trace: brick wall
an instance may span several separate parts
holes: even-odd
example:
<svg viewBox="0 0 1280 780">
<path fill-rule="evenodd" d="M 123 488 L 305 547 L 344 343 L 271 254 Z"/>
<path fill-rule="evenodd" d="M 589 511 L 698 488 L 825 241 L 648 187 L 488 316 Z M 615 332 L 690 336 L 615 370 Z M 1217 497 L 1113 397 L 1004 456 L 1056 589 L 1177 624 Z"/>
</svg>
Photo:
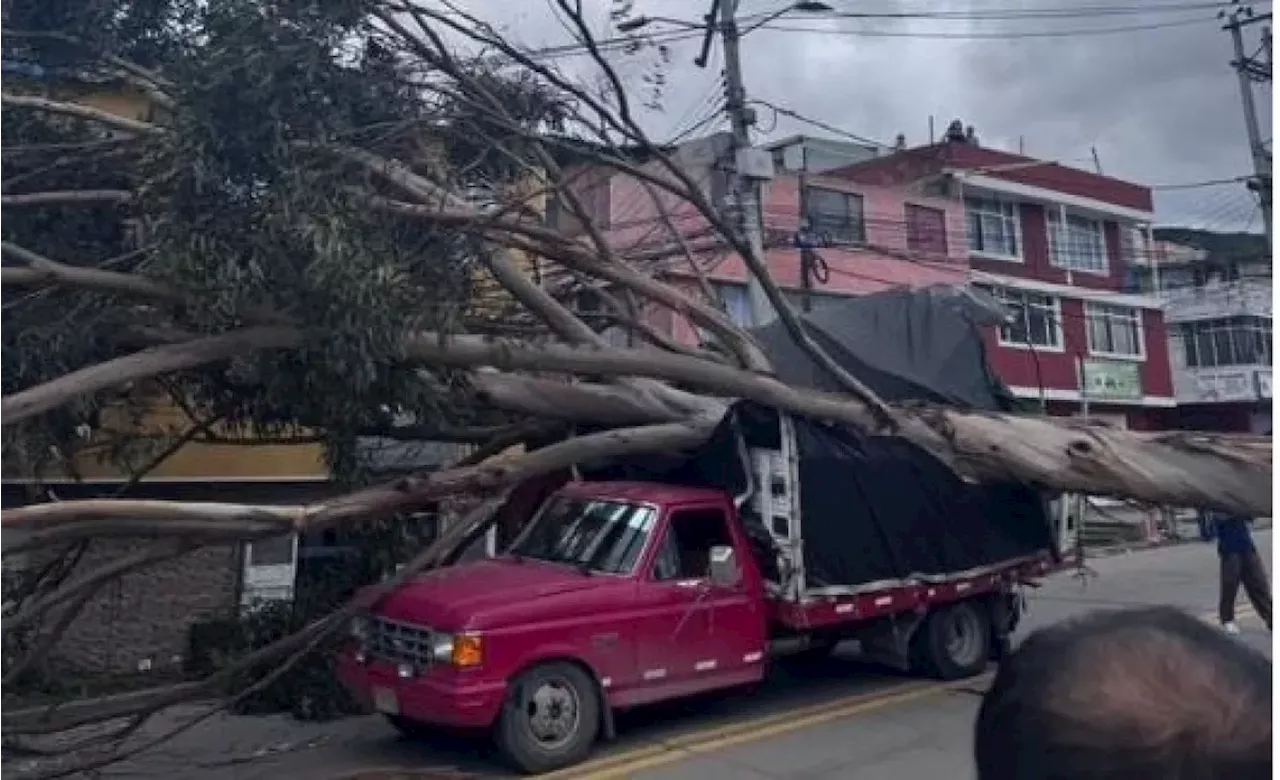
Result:
<svg viewBox="0 0 1280 780">
<path fill-rule="evenodd" d="M 180 666 L 190 625 L 217 613 L 236 608 L 241 580 L 241 558 L 239 545 L 212 546 L 135 572 L 103 586 L 67 630 L 48 657 L 50 669 L 69 669 L 89 677 L 139 674 L 139 661 L 150 661 L 151 673 L 159 676 Z M 342 490 L 332 483 L 315 481 L 290 483 L 157 482 L 140 484 L 126 497 L 170 500 L 294 504 L 321 500 Z M 95 539 L 67 580 L 82 576 L 107 563 L 156 544 L 155 540 L 133 539 Z M 55 486 L 61 500 L 112 497 L 118 486 L 101 483 L 74 483 Z M 40 500 L 39 492 L 30 493 L 20 485 L 6 484 L 3 491 L 3 506 L 14 507 Z M 19 561 L 5 561 L 36 571 L 55 553 L 40 550 Z M 55 609 L 45 621 L 46 625 L 57 618 Z"/>
<path fill-rule="evenodd" d="M 51 668 L 66 668 L 89 676 L 140 673 L 140 663 L 149 663 L 154 674 L 180 669 L 189 626 L 218 612 L 225 613 L 236 605 L 239 572 L 239 552 L 233 545 L 201 549 L 191 554 L 130 574 L 106 585 L 85 607 L 51 653 Z M 72 577 L 154 544 L 137 540 L 102 540 L 93 542 Z"/>
</svg>

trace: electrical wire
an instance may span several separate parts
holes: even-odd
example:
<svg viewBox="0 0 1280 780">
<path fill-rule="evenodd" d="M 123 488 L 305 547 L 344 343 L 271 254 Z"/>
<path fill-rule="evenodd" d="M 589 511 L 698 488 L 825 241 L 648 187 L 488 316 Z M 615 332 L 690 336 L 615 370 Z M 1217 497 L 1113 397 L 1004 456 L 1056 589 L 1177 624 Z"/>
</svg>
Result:
<svg viewBox="0 0 1280 780">
<path fill-rule="evenodd" d="M 853 18 L 919 20 L 1005 21 L 1025 19 L 1081 19 L 1120 16 L 1151 16 L 1157 14 L 1182 13 L 1197 11 L 1216 11 L 1232 7 L 1230 2 L 1178 2 L 1172 3 L 1093 6 L 1026 8 L 990 8 L 986 9 L 871 12 L 843 12 L 835 11 L 803 14 L 805 19 L 840 18 Z"/>
<path fill-rule="evenodd" d="M 996 9 L 989 11 L 956 11 L 886 12 L 806 14 L 806 18 L 836 20 L 841 19 L 963 21 L 1003 21 L 1100 18 L 1128 15 L 1148 15 L 1164 13 L 1183 13 L 1200 10 L 1217 10 L 1230 6 L 1226 3 L 1169 3 L 1165 4 L 1044 9 Z M 1216 18 L 1198 16 L 1192 19 L 1121 26 L 1056 30 L 1028 30 L 997 32 L 941 32 L 857 30 L 791 26 L 767 20 L 759 29 L 858 37 L 880 37 L 970 40 L 1073 37 L 1130 33 L 1179 27 L 1213 22 Z M 699 38 L 704 34 L 702 25 L 688 21 L 689 27 L 643 35 L 632 34 L 611 38 L 598 39 L 595 43 L 600 51 L 607 52 L 647 43 L 662 44 Z M 588 55 L 588 48 L 580 42 L 527 50 L 526 55 L 534 59 L 551 59 Z M 742 23 L 767 19 L 769 12 L 740 17 Z"/>
<path fill-rule="evenodd" d="M 1232 184 L 1239 184 L 1247 181 L 1252 177 L 1248 175 L 1243 175 L 1230 178 L 1183 183 L 1161 184 L 1149 185 L 1150 189 L 1158 191 L 1166 191 L 1196 189 Z"/>
<path fill-rule="evenodd" d="M 1198 18 L 1171 22 L 1098 28 L 1089 28 L 1060 30 L 1016 31 L 982 33 L 976 32 L 953 33 L 949 32 L 846 30 L 798 26 L 784 26 L 768 23 L 760 28 L 780 32 L 804 33 L 852 37 L 966 40 L 1007 40 L 1086 37 L 1151 31 L 1211 23 L 1213 18 L 1196 17 Z"/>
<path fill-rule="evenodd" d="M 888 144 L 849 132 L 821 121 L 801 114 L 794 110 L 781 107 L 767 100 L 755 98 L 747 102 L 766 106 L 778 114 L 794 119 L 836 135 L 864 144 L 869 144 L 883 148 L 889 148 Z"/>
<path fill-rule="evenodd" d="M 903 0 L 892 0 L 884 4 L 894 7 L 895 11 L 881 12 L 872 11 L 867 13 L 890 16 L 902 15 L 959 18 L 997 16 L 1002 18 L 1028 16 L 1064 16 L 1068 17 L 1166 13 L 1196 10 L 1212 10 L 1231 8 L 1234 4 L 1228 0 L 1211 0 L 1130 3 L 1028 7 L 1024 5 L 1010 6 L 977 6 L 959 10 L 902 11 Z M 833 15 L 861 15 L 865 12 L 846 12 L 831 10 L 814 13 L 805 13 L 804 16 Z M 751 16 L 762 17 L 781 9 L 770 12 L 754 12 Z M 922 0 L 920 5 L 937 5 L 933 0 Z M 1270 5 L 1269 0 L 1264 0 L 1260 5 Z M 858 7 L 870 5 L 863 0 Z"/>
</svg>

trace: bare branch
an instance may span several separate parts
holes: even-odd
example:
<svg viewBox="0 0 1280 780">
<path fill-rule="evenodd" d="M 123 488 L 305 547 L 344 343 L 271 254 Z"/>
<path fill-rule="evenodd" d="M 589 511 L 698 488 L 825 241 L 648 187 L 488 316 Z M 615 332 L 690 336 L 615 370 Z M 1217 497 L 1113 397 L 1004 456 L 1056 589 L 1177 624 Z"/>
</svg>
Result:
<svg viewBox="0 0 1280 780">
<path fill-rule="evenodd" d="M 18 630 L 36 621 L 49 610 L 87 591 L 94 593 L 103 584 L 135 570 L 178 557 L 194 550 L 197 546 L 183 542 L 179 542 L 159 549 L 148 548 L 109 562 L 44 595 L 32 600 L 12 616 L 4 621 L 4 631 Z M 19 674 L 7 674 L 2 683 L 9 684 Z"/>
<path fill-rule="evenodd" d="M 510 460 L 444 470 L 422 476 L 412 476 L 312 506 L 232 505 L 228 503 L 131 500 L 100 500 L 62 501 L 0 510 L 0 528 L 22 528 L 41 529 L 79 521 L 133 517 L 153 520 L 160 524 L 181 520 L 272 521 L 288 521 L 297 529 L 319 529 L 334 525 L 372 519 L 458 493 L 495 491 L 584 462 L 608 461 L 642 452 L 679 451 L 703 442 L 717 421 L 707 420 L 616 429 L 569 439 Z"/>
<path fill-rule="evenodd" d="M 0 250 L 28 263 L 28 268 L 3 268 L 0 277 L 4 284 L 28 285 L 33 284 L 57 283 L 160 300 L 177 300 L 182 297 L 178 292 L 165 285 L 134 274 L 87 268 L 64 264 L 9 241 L 0 242 Z"/>
<path fill-rule="evenodd" d="M 1169 437 L 1155 438 L 1081 425 L 1068 419 L 1020 417 L 915 405 L 894 410 L 902 435 L 965 476 L 982 481 L 1013 481 L 1073 492 L 1128 497 L 1167 505 L 1212 506 L 1256 516 L 1270 516 L 1271 453 L 1223 448 L 1214 451 Z M 645 376 L 683 383 L 731 397 L 746 398 L 793 414 L 845 424 L 864 431 L 875 431 L 880 423 L 874 411 L 850 397 L 792 387 L 769 377 L 675 354 L 612 348 L 581 350 L 555 345 L 513 345 L 461 338 L 413 338 L 406 344 L 406 357 L 458 368 L 489 366 L 506 370 L 534 370 L 614 376 Z"/>
<path fill-rule="evenodd" d="M 6 426 L 57 407 L 73 399 L 148 377 L 192 368 L 260 350 L 294 347 L 301 343 L 301 333 L 292 327 L 253 327 L 183 343 L 149 349 L 72 372 L 34 387 L 5 396 L 0 401 L 0 416 Z"/>
<path fill-rule="evenodd" d="M 38 39 L 56 41 L 79 46 L 91 52 L 105 63 L 155 87 L 170 90 L 174 87 L 173 83 L 158 73 L 137 63 L 114 54 L 100 50 L 78 37 L 55 31 L 9 30 L 0 31 L 4 37 L 20 39 Z"/>
<path fill-rule="evenodd" d="M 33 96 L 7 93 L 0 93 L 0 103 L 7 105 L 91 121 L 110 126 L 123 131 L 141 134 L 156 134 L 166 132 L 163 128 L 150 123 L 124 117 L 91 106 L 52 100 Z"/>
<path fill-rule="evenodd" d="M 53 205 L 120 204 L 130 202 L 133 198 L 133 194 L 125 190 L 69 190 L 65 191 L 52 191 L 17 194 L 0 194 L 0 206 L 19 207 L 29 207 Z"/>
<path fill-rule="evenodd" d="M 667 233 L 678 246 L 708 303 L 718 306 L 718 298 L 706 275 L 681 231 L 677 228 L 663 204 L 660 195 L 651 183 L 647 181 L 639 181 L 657 212 Z"/>
</svg>

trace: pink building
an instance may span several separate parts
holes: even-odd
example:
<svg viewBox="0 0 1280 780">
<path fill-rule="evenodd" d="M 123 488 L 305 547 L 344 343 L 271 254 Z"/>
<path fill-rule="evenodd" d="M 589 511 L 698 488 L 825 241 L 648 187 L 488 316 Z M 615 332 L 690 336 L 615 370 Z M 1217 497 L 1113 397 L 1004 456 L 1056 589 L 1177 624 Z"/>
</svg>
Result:
<svg viewBox="0 0 1280 780">
<path fill-rule="evenodd" d="M 962 139 L 896 152 L 851 146 L 852 165 L 834 164 L 830 140 L 821 151 L 828 164 L 815 171 L 799 141 L 775 148 L 775 176 L 763 185 L 761 218 L 765 229 L 766 259 L 773 277 L 796 307 L 818 306 L 837 297 L 866 294 L 896 287 L 916 288 L 936 284 L 974 284 L 1009 304 L 1011 322 L 986 334 L 990 363 L 1017 395 L 1055 414 L 1089 413 L 1132 428 L 1164 428 L 1174 400 L 1164 319 L 1158 298 L 1126 292 L 1129 266 L 1143 252 L 1153 209 L 1150 189 L 1116 179 L 982 147 Z M 692 206 L 660 196 L 633 178 L 587 170 L 578 191 L 616 252 L 640 259 L 672 247 L 671 226 L 684 237 L 726 311 L 740 324 L 752 325 L 742 258 L 726 248 Z M 674 158 L 716 209 L 730 210 L 725 161 L 731 158 L 727 136 L 719 135 L 681 146 Z M 681 253 L 668 251 L 661 259 L 635 260 L 697 297 L 696 276 Z M 685 318 L 665 309 L 650 314 L 651 324 L 686 343 L 698 343 L 699 333 Z M 802 263 L 799 234 L 813 250 L 814 262 Z M 574 233 L 574 224 L 559 219 L 558 227 Z M 670 215 L 670 226 L 660 217 L 659 202 Z"/>
<path fill-rule="evenodd" d="M 835 172 L 812 174 L 783 171 L 764 184 L 762 193 L 766 259 L 772 275 L 796 307 L 804 308 L 806 288 L 811 307 L 835 298 L 870 293 L 892 288 L 967 283 L 963 207 L 958 201 L 921 194 L 905 194 L 901 187 L 859 184 Z M 611 247 L 625 255 L 640 255 L 674 245 L 655 201 L 659 201 L 675 228 L 693 249 L 701 271 L 711 282 L 724 308 L 738 324 L 754 325 L 746 296 L 746 270 L 740 256 L 724 247 L 694 207 L 625 175 L 604 176 L 590 172 L 578 177 L 577 193 L 607 235 Z M 720 165 L 728 148 L 726 136 L 715 136 L 682 146 L 676 158 L 714 206 L 725 208 L 729 179 Z M 700 296 L 696 275 L 680 252 L 651 263 L 650 269 L 694 296 Z M 805 280 L 796 237 L 802 226 L 802 199 L 811 233 L 821 238 L 820 267 Z M 667 309 L 652 312 L 650 324 L 686 343 L 697 344 L 700 336 L 691 323 Z M 581 228 L 557 206 L 554 221 L 561 230 L 578 234 Z M 658 164 L 650 163 L 646 169 L 658 172 Z"/>
</svg>

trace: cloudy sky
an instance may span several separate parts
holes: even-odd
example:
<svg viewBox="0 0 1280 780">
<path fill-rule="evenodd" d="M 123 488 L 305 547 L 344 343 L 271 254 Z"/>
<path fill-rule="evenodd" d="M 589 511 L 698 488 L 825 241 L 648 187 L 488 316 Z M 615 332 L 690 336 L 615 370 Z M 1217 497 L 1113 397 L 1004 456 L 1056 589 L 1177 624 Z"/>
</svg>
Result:
<svg viewBox="0 0 1280 780">
<path fill-rule="evenodd" d="M 983 144 L 1057 161 L 1091 170 L 1094 150 L 1104 173 L 1150 185 L 1187 185 L 1251 173 L 1238 82 L 1229 66 L 1233 50 L 1212 3 L 1176 0 L 826 0 L 836 13 L 882 15 L 871 19 L 793 12 L 747 35 L 742 45 L 748 95 L 834 128 L 889 144 L 900 131 L 911 145 L 928 143 L 930 114 L 939 131 L 954 117 L 974 125 Z M 656 22 L 645 28 L 670 48 L 658 107 L 642 110 L 645 125 L 661 138 L 685 131 L 714 112 L 722 53 L 716 45 L 709 69 L 694 67 L 699 38 L 669 39 L 682 28 Z M 1158 221 L 1221 230 L 1262 228 L 1252 197 L 1241 184 L 1157 190 Z M 464 5 L 529 47 L 552 47 L 574 41 L 547 0 L 463 0 Z M 662 16 L 698 22 L 711 0 L 583 0 L 594 32 L 601 38 L 617 37 L 609 12 L 620 8 L 629 16 Z M 610 54 L 637 100 L 649 94 L 659 54 L 651 48 L 638 54 Z M 760 106 L 760 141 L 798 133 L 834 136 L 820 127 Z M 739 15 L 747 24 L 787 5 L 787 0 L 740 0 Z M 1271 137 L 1270 85 L 1257 90 L 1264 140 Z M 556 61 L 565 70 L 587 68 L 586 58 L 562 57 Z M 1250 52 L 1258 46 L 1262 24 L 1245 29 Z M 1257 12 L 1271 11 L 1271 3 L 1257 3 Z M 725 127 L 711 122 L 697 130 Z"/>
</svg>

